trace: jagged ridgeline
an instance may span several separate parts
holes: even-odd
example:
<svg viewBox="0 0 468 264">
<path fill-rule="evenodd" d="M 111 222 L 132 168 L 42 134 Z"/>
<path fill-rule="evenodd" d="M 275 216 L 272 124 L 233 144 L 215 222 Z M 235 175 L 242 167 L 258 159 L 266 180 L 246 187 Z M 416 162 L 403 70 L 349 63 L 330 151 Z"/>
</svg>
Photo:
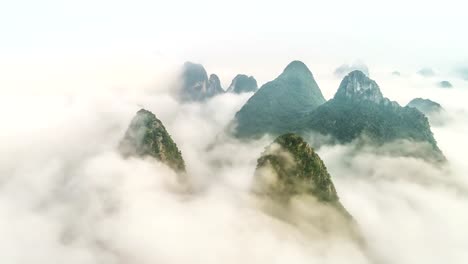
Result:
<svg viewBox="0 0 468 264">
<path fill-rule="evenodd" d="M 159 160 L 178 172 L 185 172 L 185 164 L 180 151 L 160 120 L 151 112 L 144 109 L 140 109 L 132 120 L 126 132 L 124 137 L 120 143 L 119 148 L 120 152 L 125 156 L 140 156 L 138 157 L 150 156 Z"/>
<path fill-rule="evenodd" d="M 248 101 L 235 116 L 235 135 L 239 137 L 258 137 L 267 134 L 279 135 L 290 131 L 294 124 L 295 120 L 306 112 L 313 110 L 325 102 L 325 100 L 311 72 L 304 63 L 297 61 L 292 61 L 285 69 L 282 74 L 274 80 L 263 85 Z"/>
<path fill-rule="evenodd" d="M 254 192 L 271 197 L 275 200 L 282 202 L 286 202 L 294 196 L 307 195 L 314 197 L 321 203 L 335 208 L 346 216 L 350 216 L 340 202 L 336 190 L 325 165 L 318 155 L 314 151 L 301 137 L 295 134 L 289 133 L 278 137 L 265 151 L 257 161 L 257 167 L 255 173 Z"/>
</svg>

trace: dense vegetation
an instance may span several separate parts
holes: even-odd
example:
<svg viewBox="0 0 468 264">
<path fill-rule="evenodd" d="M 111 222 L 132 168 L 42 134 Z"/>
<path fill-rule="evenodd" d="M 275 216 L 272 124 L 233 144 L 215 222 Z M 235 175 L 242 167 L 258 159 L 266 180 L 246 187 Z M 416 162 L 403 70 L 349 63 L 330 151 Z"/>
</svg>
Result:
<svg viewBox="0 0 468 264">
<path fill-rule="evenodd" d="M 124 137 L 121 142 L 119 148 L 122 154 L 126 156 L 150 156 L 155 158 L 166 164 L 173 169 L 180 172 L 185 171 L 185 164 L 180 151 L 168 133 L 160 120 L 152 113 L 144 109 L 140 109 L 132 120 L 129 127 L 126 132 Z"/>
</svg>

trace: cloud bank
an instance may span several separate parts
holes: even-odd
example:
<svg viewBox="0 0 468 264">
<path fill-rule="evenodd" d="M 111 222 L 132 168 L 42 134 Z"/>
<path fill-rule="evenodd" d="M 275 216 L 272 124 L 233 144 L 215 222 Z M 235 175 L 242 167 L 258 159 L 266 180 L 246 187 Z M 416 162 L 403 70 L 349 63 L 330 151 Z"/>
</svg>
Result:
<svg viewBox="0 0 468 264">
<path fill-rule="evenodd" d="M 328 168 L 343 204 L 355 219 L 366 242 L 365 248 L 355 242 L 335 237 L 316 236 L 304 231 L 304 226 L 292 224 L 264 212 L 250 193 L 256 160 L 273 139 L 267 136 L 254 142 L 240 142 L 224 135 L 223 130 L 251 94 L 226 94 L 215 97 L 204 103 L 179 104 L 163 84 L 153 89 L 112 89 L 88 93 L 72 92 L 35 95 L 16 94 L 12 91 L 0 99 L 1 130 L 0 149 L 0 263 L 126 263 L 331 263 L 468 263 L 468 231 L 464 227 L 468 221 L 468 168 L 462 146 L 467 145 L 468 110 L 455 100 L 448 106 L 453 94 L 442 96 L 439 90 L 412 88 L 415 81 L 403 78 L 396 81 L 376 80 L 401 100 L 419 92 L 432 99 L 440 99 L 450 118 L 445 124 L 433 128 L 438 143 L 450 162 L 447 166 L 438 166 L 418 159 L 388 155 L 385 150 L 368 147 L 357 152 L 354 144 L 339 146 L 322 145 L 317 151 Z M 182 152 L 189 174 L 196 186 L 196 192 L 189 194 L 178 192 L 175 173 L 153 159 L 124 159 L 115 151 L 134 113 L 142 107 L 151 110 L 162 121 Z M 309 142 L 323 141 L 323 136 L 311 135 Z M 464 91 L 450 90 L 446 93 L 457 93 L 456 99 L 464 95 Z M 298 205 L 306 213 L 312 210 L 298 201 Z"/>
</svg>

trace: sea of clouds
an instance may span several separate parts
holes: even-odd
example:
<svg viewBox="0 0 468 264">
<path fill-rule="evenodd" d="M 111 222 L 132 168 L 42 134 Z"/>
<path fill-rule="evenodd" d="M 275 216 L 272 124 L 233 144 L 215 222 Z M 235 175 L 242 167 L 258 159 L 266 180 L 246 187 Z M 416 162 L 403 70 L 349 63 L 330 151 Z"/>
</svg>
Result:
<svg viewBox="0 0 468 264">
<path fill-rule="evenodd" d="M 29 94 L 25 92 L 8 91 L 0 97 L 1 136 L 0 145 L 0 263 L 66 263 L 75 264 L 197 263 L 394 263 L 403 264 L 426 263 L 468 263 L 468 166 L 465 153 L 468 130 L 468 83 L 459 79 L 451 90 L 436 88 L 436 80 L 410 75 L 394 76 L 373 71 L 370 76 L 379 83 L 385 96 L 404 104 L 416 96 L 436 100 L 447 110 L 446 121 L 431 128 L 449 163 L 442 166 L 414 158 L 386 155 L 384 151 L 370 147 L 356 151 L 354 144 L 320 147 L 317 151 L 329 170 L 342 203 L 355 219 L 366 242 L 364 247 L 345 239 L 314 236 L 296 226 L 264 213 L 252 199 L 250 192 L 257 159 L 273 139 L 267 136 L 256 141 L 242 142 L 224 135 L 225 127 L 252 94 L 218 96 L 203 103 L 178 103 L 165 81 L 148 88 L 116 88 L 93 90 L 69 90 Z M 163 123 L 181 150 L 196 191 L 188 194 L 178 191 L 175 173 L 154 159 L 124 159 L 115 151 L 133 115 L 142 107 L 153 112 Z M 330 98 L 340 82 L 330 77 L 315 76 L 326 97 Z M 308 139 L 312 145 L 319 137 L 311 135 Z"/>
</svg>

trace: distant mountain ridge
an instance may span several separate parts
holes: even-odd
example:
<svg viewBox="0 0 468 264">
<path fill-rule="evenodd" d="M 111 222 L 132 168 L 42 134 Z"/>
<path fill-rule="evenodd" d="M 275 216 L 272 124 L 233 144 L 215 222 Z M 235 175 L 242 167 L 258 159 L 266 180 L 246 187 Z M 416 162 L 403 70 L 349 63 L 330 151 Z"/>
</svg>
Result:
<svg viewBox="0 0 468 264">
<path fill-rule="evenodd" d="M 248 76 L 244 74 L 237 74 L 226 91 L 222 88 L 220 78 L 215 74 L 211 74 L 208 79 L 208 75 L 203 65 L 186 61 L 183 66 L 180 76 L 180 84 L 178 96 L 181 101 L 186 102 L 202 102 L 217 95 L 223 94 L 227 92 L 232 93 L 239 94 L 247 92 L 256 92 L 258 88 L 257 82 L 253 76 Z"/>
<path fill-rule="evenodd" d="M 342 81 L 333 99 L 326 102 L 313 78 L 312 74 L 302 62 L 295 61 L 288 65 L 282 74 L 277 78 L 261 87 L 259 91 L 253 96 L 248 101 L 235 116 L 237 126 L 234 135 L 240 138 L 253 138 L 268 134 L 275 136 L 290 132 L 304 134 L 314 131 L 324 135 L 329 135 L 341 143 L 347 143 L 364 136 L 371 142 L 379 145 L 397 140 L 405 140 L 429 144 L 432 149 L 430 156 L 436 160 L 446 160 L 438 147 L 426 116 L 416 109 L 409 107 L 402 107 L 397 103 L 384 97 L 377 83 L 360 71 L 354 71 L 348 74 Z"/>
</svg>

